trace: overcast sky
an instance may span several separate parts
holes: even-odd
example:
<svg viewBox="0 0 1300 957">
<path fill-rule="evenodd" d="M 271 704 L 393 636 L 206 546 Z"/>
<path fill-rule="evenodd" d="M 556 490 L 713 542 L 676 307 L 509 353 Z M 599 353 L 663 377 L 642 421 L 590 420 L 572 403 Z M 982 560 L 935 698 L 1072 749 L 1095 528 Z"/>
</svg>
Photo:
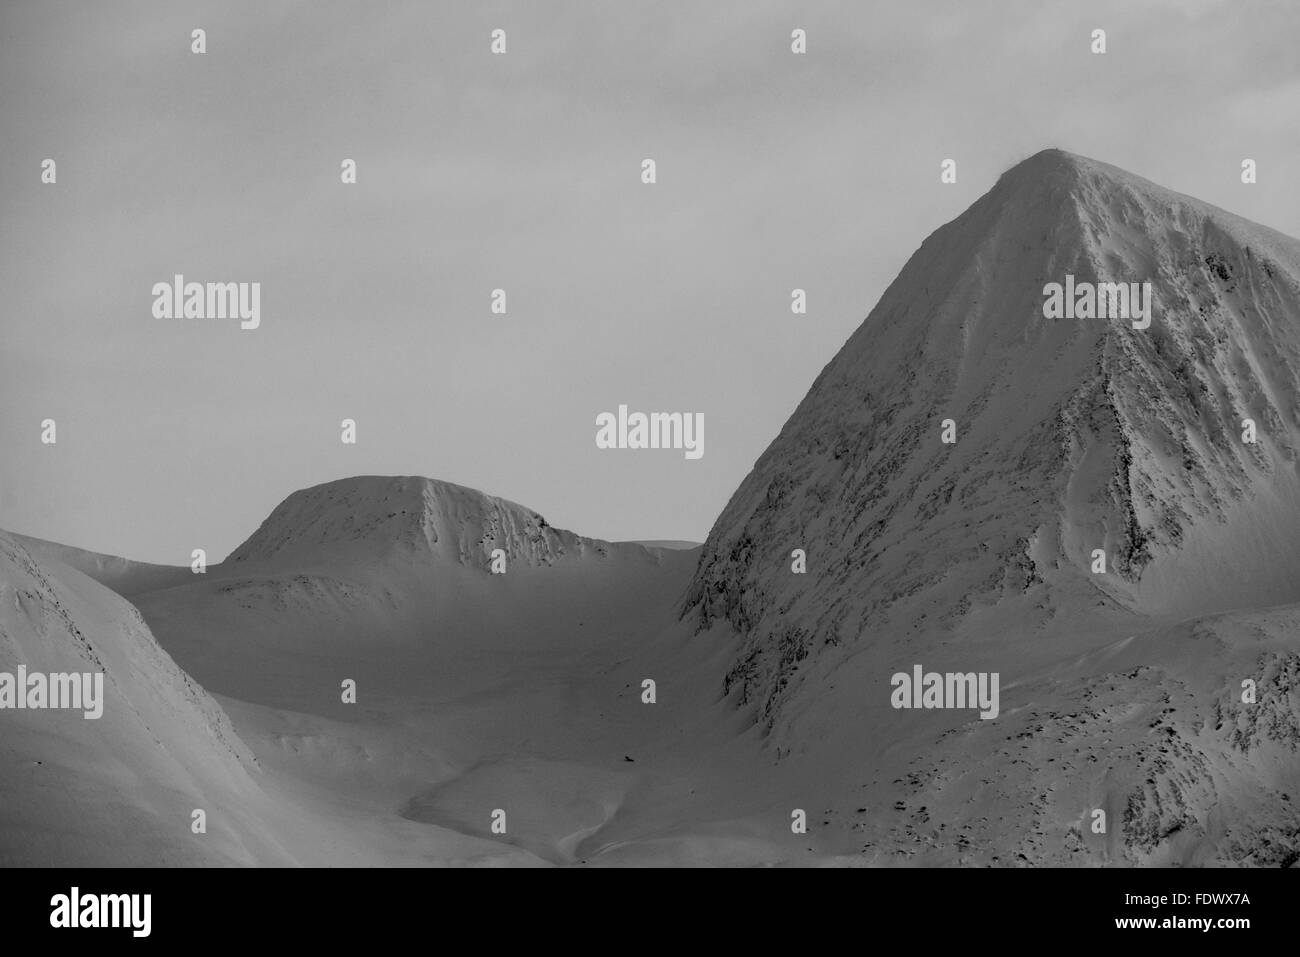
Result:
<svg viewBox="0 0 1300 957">
<path fill-rule="evenodd" d="M 1282 2 L 738 2 L 353 2 L 3 2 L 0 23 L 0 528 L 151 561 L 185 564 L 194 546 L 222 558 L 292 490 L 352 474 L 423 474 L 475 487 L 537 509 L 553 524 L 601 538 L 701 539 L 751 465 L 922 239 L 976 200 L 1007 167 L 1049 145 L 1101 159 L 1286 232 L 1300 236 L 1299 5 Z M 260 281 L 262 327 L 153 319 L 151 286 L 178 273 L 196 281 Z M 623 403 L 635 410 L 703 412 L 706 454 L 597 450 L 594 417 Z M 1258 185 L 1240 184 L 1241 158 L 1259 161 Z M 808 316 L 790 314 L 792 288 L 808 290 Z M 940 184 L 939 162 L 957 160 L 958 184 Z M 344 157 L 358 161 L 358 185 L 339 182 Z M 40 444 L 42 419 L 57 420 L 58 445 Z M 340 443 L 341 419 L 358 421 L 357 445 Z M 508 292 L 508 315 L 488 311 L 495 287 Z M 794 27 L 808 31 L 807 55 L 789 52 Z M 1108 53 L 1089 53 L 1092 29 L 1107 30 Z M 644 157 L 658 162 L 658 184 L 640 184 Z M 42 159 L 57 160 L 57 185 L 40 183 Z M 508 54 L 489 52 L 492 29 L 507 31 Z M 207 30 L 207 54 L 189 52 L 194 27 Z"/>
</svg>

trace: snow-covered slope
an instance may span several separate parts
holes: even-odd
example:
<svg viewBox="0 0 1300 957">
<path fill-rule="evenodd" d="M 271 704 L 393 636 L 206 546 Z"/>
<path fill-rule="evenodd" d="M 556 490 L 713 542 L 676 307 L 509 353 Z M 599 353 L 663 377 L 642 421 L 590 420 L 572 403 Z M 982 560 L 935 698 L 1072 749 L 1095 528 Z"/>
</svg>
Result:
<svg viewBox="0 0 1300 957">
<path fill-rule="evenodd" d="M 1296 456 L 1300 424 L 1300 242 L 1100 162 L 1049 149 L 1014 167 L 970 209 L 928 238 L 818 380 L 727 505 L 708 537 L 683 612 L 703 627 L 723 619 L 746 636 L 727 683 L 773 727 L 787 699 L 821 693 L 804 676 L 824 676 L 871 644 L 908 634 L 1030 636 L 1085 612 L 1092 632 L 1127 627 L 1134 615 L 1186 616 L 1300 599 L 1300 493 Z M 1044 285 L 1075 282 L 1151 282 L 1155 315 L 1146 330 L 1124 319 L 1044 319 Z M 807 550 L 807 575 L 791 574 L 791 551 Z M 1106 550 L 1107 574 L 1092 574 L 1092 551 Z M 1244 418 L 1257 422 L 1258 444 L 1242 442 Z M 940 442 L 944 419 L 955 421 L 956 444 Z"/>
<path fill-rule="evenodd" d="M 0 532 L 0 671 L 14 676 L 22 665 L 29 674 L 103 673 L 102 716 L 88 720 L 80 710 L 0 709 L 0 865 L 144 865 L 281 863 L 285 860 L 253 810 L 262 801 L 250 773 L 257 773 L 251 754 L 235 734 L 224 711 L 159 648 L 136 608 L 72 568 L 53 561 L 38 561 L 16 537 Z M 191 831 L 195 808 L 207 812 L 206 834 Z"/>
<path fill-rule="evenodd" d="M 1043 665 L 1007 667 L 999 720 L 914 720 L 917 712 L 880 713 L 875 735 L 889 743 L 853 795 L 876 812 L 852 825 L 863 842 L 862 859 L 871 863 L 1130 866 L 1300 866 L 1300 691 L 1299 607 L 1290 606 L 1265 612 L 1213 616 L 1157 627 Z M 1255 701 L 1242 702 L 1242 680 L 1254 681 Z M 1057 648 L 1079 643 L 1079 636 L 1056 635 Z M 836 743 L 842 756 L 854 753 L 841 738 Z"/>
</svg>

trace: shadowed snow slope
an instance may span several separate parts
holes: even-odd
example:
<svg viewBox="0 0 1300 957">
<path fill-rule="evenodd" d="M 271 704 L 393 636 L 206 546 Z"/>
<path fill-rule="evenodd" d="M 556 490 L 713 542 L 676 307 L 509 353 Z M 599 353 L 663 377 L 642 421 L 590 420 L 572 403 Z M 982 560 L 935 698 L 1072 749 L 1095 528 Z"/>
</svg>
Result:
<svg viewBox="0 0 1300 957">
<path fill-rule="evenodd" d="M 734 495 L 708 536 L 683 612 L 703 626 L 725 619 L 746 637 L 728 682 L 774 726 L 787 699 L 820 694 L 820 687 L 803 687 L 809 674 L 824 675 L 887 633 L 1026 636 L 1086 612 L 1095 631 L 1138 614 L 1175 618 L 1300 599 L 1300 494 L 1296 456 L 1300 427 L 1300 242 L 1099 162 L 1049 149 L 1014 167 L 970 209 L 928 238 L 813 387 Z M 1067 281 L 1152 283 L 1151 327 L 1137 330 L 1129 319 L 1044 319 L 1044 285 Z M 791 551 L 806 549 L 808 574 L 791 574 Z M 1093 549 L 1105 549 L 1107 574 L 1091 574 Z M 1257 422 L 1258 444 L 1243 443 L 1245 418 Z M 940 441 L 945 418 L 955 422 L 956 444 Z"/>
</svg>

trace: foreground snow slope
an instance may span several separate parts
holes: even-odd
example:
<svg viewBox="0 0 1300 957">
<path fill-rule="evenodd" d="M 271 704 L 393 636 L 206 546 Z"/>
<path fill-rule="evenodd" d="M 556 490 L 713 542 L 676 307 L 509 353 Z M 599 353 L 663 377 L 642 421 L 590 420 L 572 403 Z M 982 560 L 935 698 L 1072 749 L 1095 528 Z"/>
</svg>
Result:
<svg viewBox="0 0 1300 957">
<path fill-rule="evenodd" d="M 160 649 L 137 610 L 115 594 L 71 568 L 54 561 L 38 561 L 16 538 L 0 531 L 0 672 L 81 673 L 104 673 L 103 716 L 90 720 L 71 710 L 0 710 L 0 863 L 7 865 L 209 864 L 272 863 L 285 860 L 258 818 L 257 768 L 220 707 Z M 191 833 L 193 809 L 208 811 L 207 834 Z"/>
</svg>

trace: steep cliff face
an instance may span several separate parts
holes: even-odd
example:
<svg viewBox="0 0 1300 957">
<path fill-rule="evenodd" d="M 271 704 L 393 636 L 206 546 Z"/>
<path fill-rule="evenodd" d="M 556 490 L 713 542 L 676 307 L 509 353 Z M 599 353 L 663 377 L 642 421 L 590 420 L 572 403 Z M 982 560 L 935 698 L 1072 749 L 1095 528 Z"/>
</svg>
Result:
<svg viewBox="0 0 1300 957">
<path fill-rule="evenodd" d="M 1134 616 L 1179 617 L 1300 598 L 1300 495 L 1296 459 L 1300 425 L 1300 242 L 1101 163 L 1050 149 L 1009 170 L 972 208 L 928 237 L 862 325 L 827 367 L 730 501 L 708 537 L 682 610 L 703 629 L 723 619 L 744 636 L 725 689 L 760 707 L 761 720 L 771 729 L 788 699 L 820 692 L 800 680 L 813 669 L 823 678 L 868 643 L 914 634 L 961 636 L 982 616 L 998 615 L 1002 632 L 1038 633 L 1083 611 L 1111 622 Z M 1044 318 L 1044 286 L 1074 283 L 1150 283 L 1152 322 L 1142 330 L 1129 318 Z M 807 574 L 792 573 L 794 549 L 807 552 Z M 1105 550 L 1106 574 L 1092 573 L 1094 549 Z M 1258 442 L 1243 442 L 1244 419 L 1254 420 Z M 940 441 L 949 418 L 957 441 Z"/>
</svg>

